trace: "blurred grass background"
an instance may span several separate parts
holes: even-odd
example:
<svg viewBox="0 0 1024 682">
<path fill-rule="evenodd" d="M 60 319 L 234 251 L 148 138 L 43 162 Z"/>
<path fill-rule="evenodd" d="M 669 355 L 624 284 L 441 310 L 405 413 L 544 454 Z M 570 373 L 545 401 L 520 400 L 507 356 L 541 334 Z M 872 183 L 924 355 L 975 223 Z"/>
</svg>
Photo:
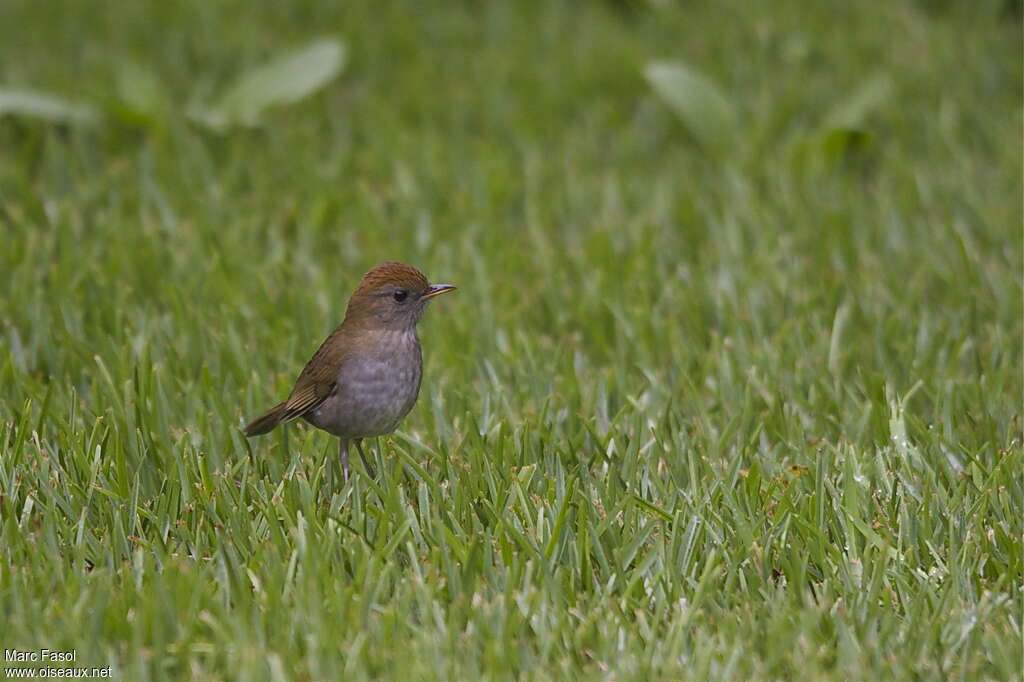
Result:
<svg viewBox="0 0 1024 682">
<path fill-rule="evenodd" d="M 113 665 L 119 679 L 532 679 L 954 678 L 1020 679 L 1021 661 L 1022 58 L 1019 2 L 513 3 L 29 2 L 0 3 L 0 488 L 0 642 L 6 648 L 77 648 L 79 665 Z M 396 437 L 381 441 L 379 479 L 332 489 L 326 468 L 335 440 L 301 425 L 246 444 L 237 426 L 284 395 L 301 366 L 338 320 L 361 273 L 384 259 L 405 260 L 461 290 L 434 305 L 421 326 L 428 366 L 419 404 Z M 314 40 L 339 40 L 338 73 L 290 106 L 269 107 L 251 124 L 211 125 L 208 114 L 244 74 Z M 27 90 L 54 95 L 49 111 L 10 103 Z"/>
</svg>

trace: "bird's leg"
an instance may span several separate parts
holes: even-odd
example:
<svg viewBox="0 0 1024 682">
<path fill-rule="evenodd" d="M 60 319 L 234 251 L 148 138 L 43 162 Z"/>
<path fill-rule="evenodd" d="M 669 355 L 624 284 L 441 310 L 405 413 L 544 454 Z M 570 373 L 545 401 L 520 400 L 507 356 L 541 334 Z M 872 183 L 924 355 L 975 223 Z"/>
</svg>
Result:
<svg viewBox="0 0 1024 682">
<path fill-rule="evenodd" d="M 364 453 L 362 446 L 362 439 L 355 439 L 355 443 L 365 469 L 370 478 L 376 478 L 376 473 L 374 467 L 371 466 Z"/>
<path fill-rule="evenodd" d="M 349 480 L 349 463 L 348 440 L 344 438 L 339 438 L 339 458 L 341 467 L 343 474 L 344 483 L 347 484 Z"/>
</svg>

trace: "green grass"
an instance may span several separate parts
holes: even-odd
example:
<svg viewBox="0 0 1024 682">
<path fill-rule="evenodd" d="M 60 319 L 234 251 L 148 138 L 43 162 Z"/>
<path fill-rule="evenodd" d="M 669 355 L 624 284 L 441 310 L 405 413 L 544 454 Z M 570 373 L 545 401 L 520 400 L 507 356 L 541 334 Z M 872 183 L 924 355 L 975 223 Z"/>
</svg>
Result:
<svg viewBox="0 0 1024 682">
<path fill-rule="evenodd" d="M 44 89 L 103 110 L 102 124 L 65 127 L 23 117 L 0 118 L 0 636 L 4 649 L 76 648 L 79 665 L 113 665 L 117 679 L 1020 679 L 1022 666 L 1022 90 L 1020 13 L 1013 3 L 692 2 L 681 6 L 451 3 L 425 8 L 357 3 L 125 3 L 13 1 L 0 4 L 0 86 Z M 420 326 L 428 365 L 419 403 L 398 434 L 379 442 L 377 480 L 367 480 L 356 457 L 351 487 L 331 487 L 336 440 L 299 424 L 247 443 L 238 426 L 279 399 L 342 310 L 362 271 L 387 258 L 408 261 L 461 290 L 435 303 Z M 349 54 L 343 74 L 318 94 L 266 116 L 262 128 L 209 132 L 183 115 L 189 103 L 214 97 L 245 69 L 326 34 L 342 38 Z M 681 59 L 719 86 L 738 113 L 727 139 L 709 145 L 655 95 L 643 74 L 648 62 Z M 153 87 L 145 116 L 123 106 L 139 70 Z"/>
</svg>

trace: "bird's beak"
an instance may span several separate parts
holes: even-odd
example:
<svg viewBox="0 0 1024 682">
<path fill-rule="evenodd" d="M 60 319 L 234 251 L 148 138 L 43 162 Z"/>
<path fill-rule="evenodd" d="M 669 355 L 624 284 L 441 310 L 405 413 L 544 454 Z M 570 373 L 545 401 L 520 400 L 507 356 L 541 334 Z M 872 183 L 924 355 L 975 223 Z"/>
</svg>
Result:
<svg viewBox="0 0 1024 682">
<path fill-rule="evenodd" d="M 458 287 L 448 284 L 433 284 L 428 287 L 426 292 L 421 296 L 421 300 L 425 300 L 454 290 Z"/>
</svg>

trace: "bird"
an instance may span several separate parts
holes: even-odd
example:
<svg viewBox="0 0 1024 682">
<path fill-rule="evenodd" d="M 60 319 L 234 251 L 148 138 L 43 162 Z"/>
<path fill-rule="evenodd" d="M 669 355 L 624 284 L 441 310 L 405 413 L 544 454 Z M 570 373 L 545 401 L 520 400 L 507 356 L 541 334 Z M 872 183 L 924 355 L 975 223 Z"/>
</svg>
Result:
<svg viewBox="0 0 1024 682">
<path fill-rule="evenodd" d="M 288 398 L 270 409 L 244 427 L 245 437 L 253 437 L 268 433 L 280 424 L 300 418 L 339 438 L 339 459 L 345 483 L 349 481 L 349 442 L 354 442 L 367 473 L 372 479 L 376 474 L 363 453 L 362 439 L 388 434 L 395 430 L 417 401 L 422 376 L 422 351 L 416 327 L 431 299 L 457 289 L 453 284 L 431 284 L 419 268 L 389 260 L 373 268 L 365 274 L 349 300 L 343 321 L 327 337 L 301 371 Z"/>
</svg>

